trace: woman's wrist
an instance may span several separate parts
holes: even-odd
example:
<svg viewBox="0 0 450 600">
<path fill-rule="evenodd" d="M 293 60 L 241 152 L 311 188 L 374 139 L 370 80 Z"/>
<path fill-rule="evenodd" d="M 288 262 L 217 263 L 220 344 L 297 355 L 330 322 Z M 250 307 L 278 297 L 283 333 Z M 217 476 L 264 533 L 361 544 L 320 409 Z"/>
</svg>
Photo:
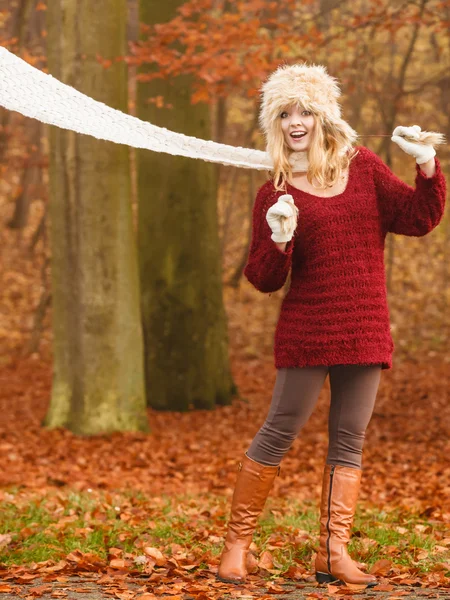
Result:
<svg viewBox="0 0 450 600">
<path fill-rule="evenodd" d="M 275 243 L 279 250 L 283 251 L 284 252 L 287 245 L 287 242 L 277 243 L 276 241 Z"/>
<path fill-rule="evenodd" d="M 436 165 L 434 157 L 425 163 L 419 165 L 421 170 L 428 176 L 426 177 L 431 177 L 435 174 L 436 170 Z"/>
</svg>

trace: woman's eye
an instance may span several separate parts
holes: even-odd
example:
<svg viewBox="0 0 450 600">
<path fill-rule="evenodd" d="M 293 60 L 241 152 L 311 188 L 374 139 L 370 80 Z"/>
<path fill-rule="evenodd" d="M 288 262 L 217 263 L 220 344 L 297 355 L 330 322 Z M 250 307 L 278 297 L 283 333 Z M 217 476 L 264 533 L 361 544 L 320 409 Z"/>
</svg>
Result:
<svg viewBox="0 0 450 600">
<path fill-rule="evenodd" d="M 301 112 L 302 116 L 308 116 L 312 115 L 311 111 L 307 110 L 305 110 Z M 287 111 L 283 111 L 280 115 L 280 119 L 281 117 L 282 119 L 289 114 Z"/>
</svg>

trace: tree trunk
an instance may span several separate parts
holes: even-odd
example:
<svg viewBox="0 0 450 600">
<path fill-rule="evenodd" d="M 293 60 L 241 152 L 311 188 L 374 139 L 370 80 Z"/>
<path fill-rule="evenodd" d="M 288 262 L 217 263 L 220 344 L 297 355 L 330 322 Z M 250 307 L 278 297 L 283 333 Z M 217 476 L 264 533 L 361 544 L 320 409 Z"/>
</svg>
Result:
<svg viewBox="0 0 450 600">
<path fill-rule="evenodd" d="M 139 303 L 139 283 L 136 252 L 131 219 L 129 157 L 128 147 L 50 127 L 50 200 L 54 353 L 54 375 L 51 402 L 44 424 L 50 427 L 64 426 L 79 434 L 89 435 L 116 431 L 148 429 L 142 360 L 143 350 Z M 119 110 L 127 111 L 126 64 L 117 61 L 107 70 L 96 61 L 96 55 L 112 60 L 126 51 L 126 0 L 53 0 L 48 7 L 48 45 L 49 71 L 54 76 L 84 93 Z"/>
<path fill-rule="evenodd" d="M 229 367 L 226 317 L 223 304 L 216 200 L 217 192 L 217 168 L 212 164 L 199 160 L 139 150 L 137 154 L 139 210 L 139 248 L 147 391 L 150 404 L 157 409 L 187 410 L 192 407 L 212 409 L 216 404 L 229 404 L 235 391 Z M 169 81 L 165 79 L 139 84 L 137 98 L 138 116 L 153 123 L 184 134 L 211 140 L 209 109 L 204 105 L 190 105 L 191 77 L 180 76 Z M 180 0 L 169 0 L 163 3 L 141 2 L 140 21 L 148 24 L 165 22 L 175 16 L 176 8 L 184 3 Z M 163 95 L 165 104 L 171 104 L 173 108 L 158 108 L 147 98 Z"/>
<path fill-rule="evenodd" d="M 41 154 L 41 143 L 40 141 L 42 129 L 42 124 L 36 120 L 32 120 L 28 127 L 29 140 L 26 158 L 24 160 L 24 168 L 21 177 L 21 190 L 15 202 L 15 209 L 10 221 L 7 224 L 9 228 L 22 230 L 27 226 L 32 196 L 32 189 L 41 177 L 41 168 L 39 161 Z"/>
<path fill-rule="evenodd" d="M 245 267 L 247 263 L 250 249 L 252 233 L 251 234 L 252 222 L 252 217 L 254 201 L 257 193 L 256 175 L 254 170 L 250 170 L 247 176 L 249 181 L 248 190 L 249 190 L 247 202 L 247 221 L 249 225 L 249 230 L 246 238 L 246 242 L 242 249 L 240 260 L 237 262 L 235 270 L 228 280 L 229 285 L 234 288 L 238 288 L 242 279 Z"/>
</svg>

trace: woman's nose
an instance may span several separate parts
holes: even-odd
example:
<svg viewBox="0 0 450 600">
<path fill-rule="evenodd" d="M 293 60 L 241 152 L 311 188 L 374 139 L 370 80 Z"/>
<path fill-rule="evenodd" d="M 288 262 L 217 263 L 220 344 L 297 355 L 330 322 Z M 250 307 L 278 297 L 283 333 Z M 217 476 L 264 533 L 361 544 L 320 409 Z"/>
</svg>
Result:
<svg viewBox="0 0 450 600">
<path fill-rule="evenodd" d="M 291 119 L 291 123 L 294 124 L 301 124 L 302 122 L 302 117 L 301 113 L 297 112 L 296 112 L 292 114 Z"/>
</svg>

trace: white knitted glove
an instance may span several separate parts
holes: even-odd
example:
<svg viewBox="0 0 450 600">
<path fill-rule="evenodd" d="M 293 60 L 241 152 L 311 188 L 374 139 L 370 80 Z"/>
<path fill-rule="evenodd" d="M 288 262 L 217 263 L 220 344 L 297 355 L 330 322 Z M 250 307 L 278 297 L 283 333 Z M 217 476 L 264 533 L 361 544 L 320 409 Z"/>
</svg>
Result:
<svg viewBox="0 0 450 600">
<path fill-rule="evenodd" d="M 419 165 L 427 162 L 431 159 L 435 157 L 436 153 L 433 146 L 424 144 L 420 140 L 421 127 L 417 125 L 410 127 L 404 127 L 400 126 L 396 127 L 391 138 L 391 140 L 399 145 L 402 150 L 416 158 L 416 161 Z M 409 140 L 405 139 L 406 136 Z"/>
<path fill-rule="evenodd" d="M 294 203 L 293 196 L 289 194 L 285 194 L 280 196 L 275 204 L 269 208 L 266 214 L 266 219 L 272 231 L 271 239 L 277 243 L 282 243 L 290 241 L 292 239 L 297 223 L 298 210 Z"/>
</svg>

